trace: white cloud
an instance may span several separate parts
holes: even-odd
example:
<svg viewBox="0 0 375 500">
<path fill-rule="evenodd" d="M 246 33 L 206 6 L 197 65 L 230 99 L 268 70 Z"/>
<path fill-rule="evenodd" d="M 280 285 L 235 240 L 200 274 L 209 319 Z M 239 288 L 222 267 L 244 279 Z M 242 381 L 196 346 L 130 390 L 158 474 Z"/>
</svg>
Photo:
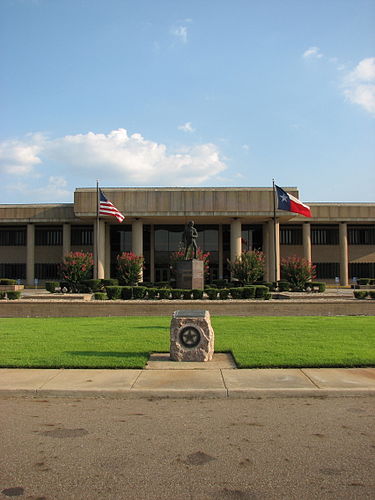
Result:
<svg viewBox="0 0 375 500">
<path fill-rule="evenodd" d="M 375 57 L 371 58 L 362 59 L 355 68 L 344 77 L 343 84 L 343 93 L 349 101 L 362 107 L 366 111 L 372 114 L 375 114 Z"/>
<path fill-rule="evenodd" d="M 187 43 L 188 33 L 187 27 L 185 26 L 180 25 L 171 29 L 171 34 L 175 36 L 179 41 L 183 43 Z"/>
<path fill-rule="evenodd" d="M 185 132 L 189 132 L 191 133 L 195 131 L 195 130 L 192 126 L 191 122 L 187 122 L 183 124 L 179 126 L 178 125 L 178 129 Z"/>
<path fill-rule="evenodd" d="M 86 134 L 69 135 L 55 139 L 40 138 L 35 145 L 30 142 L 32 137 L 27 138 L 29 142 L 11 141 L 18 146 L 9 148 L 9 141 L 0 145 L 8 153 L 3 157 L 4 163 L 0 170 L 16 163 L 20 155 L 19 150 L 24 152 L 23 163 L 18 161 L 19 169 L 16 173 L 34 175 L 48 169 L 48 176 L 53 168 L 54 175 L 49 178 L 50 188 L 64 190 L 65 185 L 59 174 L 60 169 L 70 180 L 82 176 L 88 179 L 100 178 L 104 183 L 124 185 L 199 185 L 212 179 L 226 168 L 216 145 L 210 143 L 181 148 L 177 153 L 170 153 L 166 145 L 147 140 L 140 134 L 129 135 L 125 129 L 118 129 L 106 134 L 90 132 Z"/>
<path fill-rule="evenodd" d="M 309 48 L 303 53 L 303 58 L 307 59 L 310 58 L 322 58 L 323 56 L 323 55 L 320 51 L 319 47 L 313 46 Z"/>
<path fill-rule="evenodd" d="M 247 144 L 243 144 L 242 147 L 243 150 L 248 151 L 250 150 L 250 146 Z"/>
<path fill-rule="evenodd" d="M 18 175 L 32 172 L 34 166 L 41 163 L 41 159 L 38 156 L 43 147 L 43 137 L 39 134 L 30 134 L 24 141 L 16 140 L 7 140 L 0 143 L 0 171 L 1 173 Z"/>
<path fill-rule="evenodd" d="M 13 191 L 17 196 L 17 193 L 21 194 L 24 200 L 27 199 L 35 199 L 41 202 L 57 202 L 71 198 L 72 193 L 68 188 L 68 183 L 65 178 L 58 176 L 50 176 L 46 182 L 43 178 L 36 187 L 27 182 L 20 181 L 13 184 L 7 184 L 7 190 Z"/>
</svg>

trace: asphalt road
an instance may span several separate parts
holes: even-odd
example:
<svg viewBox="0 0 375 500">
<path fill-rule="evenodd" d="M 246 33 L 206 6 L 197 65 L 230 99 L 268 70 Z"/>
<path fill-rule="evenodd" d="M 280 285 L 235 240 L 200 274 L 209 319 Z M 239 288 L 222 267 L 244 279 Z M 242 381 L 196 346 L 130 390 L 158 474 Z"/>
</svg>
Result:
<svg viewBox="0 0 375 500">
<path fill-rule="evenodd" d="M 333 499 L 375 499 L 375 441 L 374 430 L 375 398 L 307 398 L 242 400 L 149 400 L 69 399 L 0 399 L 0 498 L 18 497 L 31 500 L 162 499 L 178 500 Z"/>
</svg>

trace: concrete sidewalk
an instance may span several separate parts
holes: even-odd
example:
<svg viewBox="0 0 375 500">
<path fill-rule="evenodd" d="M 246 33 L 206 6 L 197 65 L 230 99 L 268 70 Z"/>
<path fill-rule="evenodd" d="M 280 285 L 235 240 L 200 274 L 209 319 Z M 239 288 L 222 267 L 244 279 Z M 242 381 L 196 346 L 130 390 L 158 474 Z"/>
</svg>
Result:
<svg viewBox="0 0 375 500">
<path fill-rule="evenodd" d="M 145 370 L 107 369 L 0 369 L 0 396 L 63 397 L 90 397 L 131 398 L 229 398 L 308 397 L 375 396 L 375 368 L 361 368 L 343 369 L 339 368 L 269 369 L 236 369 L 230 366 L 224 367 L 220 361 L 199 364 L 193 363 L 174 363 L 173 370 L 166 365 L 160 368 L 161 360 L 155 359 L 155 366 L 150 366 L 150 361 Z"/>
</svg>

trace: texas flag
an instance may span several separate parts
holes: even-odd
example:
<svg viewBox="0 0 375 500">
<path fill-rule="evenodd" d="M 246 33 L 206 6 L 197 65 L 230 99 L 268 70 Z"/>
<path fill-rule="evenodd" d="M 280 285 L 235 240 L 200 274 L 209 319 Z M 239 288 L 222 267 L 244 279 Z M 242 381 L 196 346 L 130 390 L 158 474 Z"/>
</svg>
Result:
<svg viewBox="0 0 375 500">
<path fill-rule="evenodd" d="M 278 209 L 300 214 L 308 217 L 312 217 L 311 211 L 309 206 L 303 203 L 299 200 L 279 187 L 275 185 L 277 194 L 278 202 Z"/>
</svg>

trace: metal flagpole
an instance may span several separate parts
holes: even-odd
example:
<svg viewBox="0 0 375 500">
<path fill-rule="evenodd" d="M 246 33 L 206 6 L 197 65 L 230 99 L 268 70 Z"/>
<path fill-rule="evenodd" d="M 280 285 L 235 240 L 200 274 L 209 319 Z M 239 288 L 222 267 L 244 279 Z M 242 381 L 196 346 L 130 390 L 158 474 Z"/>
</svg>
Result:
<svg viewBox="0 0 375 500">
<path fill-rule="evenodd" d="M 95 244 L 96 248 L 95 249 L 95 278 L 98 279 L 99 273 L 98 274 L 99 268 L 99 181 L 97 178 L 96 183 L 96 233 Z"/>
<path fill-rule="evenodd" d="M 273 233 L 274 245 L 274 281 L 277 281 L 277 251 L 276 244 L 277 240 L 276 233 L 276 206 L 275 195 L 276 197 L 275 188 L 275 183 L 274 179 L 272 179 L 273 183 L 273 225 L 274 229 Z"/>
</svg>

